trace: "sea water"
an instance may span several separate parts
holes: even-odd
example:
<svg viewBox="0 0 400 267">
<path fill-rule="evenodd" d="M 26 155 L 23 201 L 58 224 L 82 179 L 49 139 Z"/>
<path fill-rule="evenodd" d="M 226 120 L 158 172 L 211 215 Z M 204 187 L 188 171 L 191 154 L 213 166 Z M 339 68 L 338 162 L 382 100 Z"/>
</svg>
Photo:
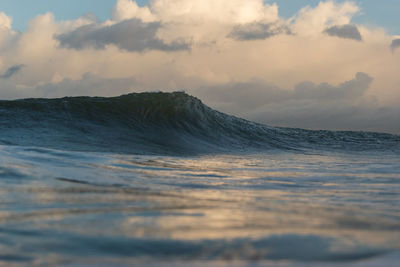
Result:
<svg viewBox="0 0 400 267">
<path fill-rule="evenodd" d="M 56 100 L 24 100 L 0 103 L 0 265 L 75 266 L 312 266 L 398 266 L 400 259 L 400 136 L 369 133 L 310 131 L 262 126 L 212 111 L 187 95 L 175 94 L 149 95 L 152 103 L 143 103 L 143 95 L 128 96 L 137 110 L 124 113 L 108 99 L 84 98 L 84 105 L 81 98 Z M 167 112 L 158 113 L 166 98 L 173 97 Z M 187 105 L 188 101 L 198 106 Z"/>
</svg>

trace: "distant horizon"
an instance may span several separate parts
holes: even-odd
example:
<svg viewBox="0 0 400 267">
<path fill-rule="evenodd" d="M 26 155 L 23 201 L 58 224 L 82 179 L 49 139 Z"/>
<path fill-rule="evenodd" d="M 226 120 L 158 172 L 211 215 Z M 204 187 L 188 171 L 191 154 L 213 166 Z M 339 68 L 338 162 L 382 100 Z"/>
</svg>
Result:
<svg viewBox="0 0 400 267">
<path fill-rule="evenodd" d="M 113 99 L 125 96 L 133 95 L 148 94 L 174 94 L 179 93 L 184 94 L 189 97 L 192 97 L 198 100 L 204 105 L 218 112 L 226 115 L 235 117 L 249 121 L 253 123 L 259 123 L 248 119 L 243 118 L 239 115 L 231 114 L 228 112 L 224 112 L 212 107 L 211 107 L 200 98 L 195 95 L 193 95 L 184 90 L 180 90 L 169 92 L 164 91 L 160 90 L 153 90 L 155 91 L 131 92 L 125 93 L 120 95 L 108 96 L 93 96 L 85 95 L 67 96 L 63 96 L 52 98 L 30 98 L 14 99 L 6 100 L 0 99 L 0 102 L 7 101 L 13 102 L 14 101 L 20 101 L 36 99 L 47 100 L 45 99 L 51 100 L 55 100 L 81 98 L 103 98 L 101 99 L 113 98 Z M 291 129 L 297 129 L 313 131 L 331 131 L 336 132 L 334 131 L 341 132 L 361 132 L 382 134 L 399 135 L 400 137 L 400 132 L 390 132 L 367 130 L 369 129 L 363 130 L 359 130 L 337 129 L 324 129 L 301 127 L 285 126 L 273 125 L 261 122 L 260 124 L 270 127 L 278 128 Z"/>
</svg>

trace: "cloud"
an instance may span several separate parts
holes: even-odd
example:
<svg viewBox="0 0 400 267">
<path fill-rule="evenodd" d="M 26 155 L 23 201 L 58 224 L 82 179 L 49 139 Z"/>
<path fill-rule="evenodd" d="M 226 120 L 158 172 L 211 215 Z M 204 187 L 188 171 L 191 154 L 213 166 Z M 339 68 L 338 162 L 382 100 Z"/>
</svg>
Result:
<svg viewBox="0 0 400 267">
<path fill-rule="evenodd" d="M 157 32 L 161 26 L 160 22 L 145 23 L 138 19 L 129 19 L 110 26 L 106 25 L 91 24 L 80 27 L 74 31 L 54 36 L 60 43 L 61 47 L 80 50 L 87 48 L 104 49 L 109 45 L 114 45 L 123 50 L 134 52 L 141 52 L 149 50 L 172 51 L 188 50 L 190 45 L 181 40 L 172 42 L 168 44 L 156 36 Z"/>
<path fill-rule="evenodd" d="M 9 48 L 14 46 L 14 42 L 16 38 L 20 35 L 19 32 L 15 31 L 12 30 L 12 19 L 4 13 L 0 11 L 0 52 L 9 49 Z M 0 53 L 0 57 L 1 59 L 1 55 Z"/>
<path fill-rule="evenodd" d="M 234 25 L 239 24 L 245 24 L 255 22 L 265 22 L 265 23 L 277 21 L 279 19 L 278 12 L 278 6 L 275 4 L 269 4 L 262 0 L 205 0 L 201 1 L 191 0 L 171 0 L 167 1 L 163 0 L 156 0 L 151 2 L 150 10 L 160 21 L 167 22 L 183 22 L 186 24 L 197 23 L 201 22 L 206 23 L 210 22 L 215 25 L 219 24 L 230 24 Z M 126 0 L 122 1 L 120 2 L 126 2 Z"/>
<path fill-rule="evenodd" d="M 192 92 L 214 105 L 220 106 L 225 109 L 229 106 L 227 112 L 231 111 L 236 114 L 245 113 L 250 113 L 254 110 L 267 105 L 275 105 L 279 103 L 294 102 L 302 103 L 306 102 L 322 104 L 354 103 L 361 100 L 370 86 L 373 79 L 368 75 L 364 73 L 357 73 L 354 79 L 347 81 L 336 86 L 331 85 L 327 83 L 316 84 L 309 81 L 305 81 L 297 84 L 293 90 L 286 90 L 262 80 L 253 80 L 248 82 L 236 83 L 233 82 L 216 86 L 206 87 L 202 87 Z M 292 108 L 298 106 L 302 105 L 294 105 Z"/>
<path fill-rule="evenodd" d="M 11 29 L 12 19 L 3 12 L 0 12 L 0 28 L 7 29 Z"/>
<path fill-rule="evenodd" d="M 392 41 L 391 46 L 391 47 L 393 51 L 400 47 L 400 39 L 396 39 Z"/>
<path fill-rule="evenodd" d="M 373 80 L 368 74 L 360 72 L 361 73 L 357 73 L 354 79 L 343 83 L 338 86 L 334 86 L 324 83 L 317 85 L 311 82 L 305 82 L 297 84 L 295 88 L 293 97 L 297 99 L 308 99 L 322 101 L 327 101 L 331 102 L 339 100 L 342 101 L 351 101 L 359 98 L 363 96 L 371 84 Z"/>
<path fill-rule="evenodd" d="M 347 81 L 335 86 L 326 83 L 316 84 L 309 82 L 301 82 L 292 90 L 283 89 L 261 80 L 255 80 L 244 83 L 232 83 L 206 88 L 200 88 L 191 92 L 199 97 L 212 107 L 234 115 L 243 116 L 248 119 L 274 126 L 295 127 L 313 129 L 348 130 L 362 130 L 396 132 L 400 132 L 400 125 L 396 122 L 400 116 L 400 107 L 394 106 L 382 106 L 376 103 L 375 99 L 367 97 L 367 92 L 373 80 L 370 76 L 364 73 L 357 73 L 354 79 Z"/>
<path fill-rule="evenodd" d="M 354 39 L 352 40 L 362 41 L 362 38 L 361 34 L 356 25 L 348 24 L 344 25 L 336 25 L 328 28 L 323 32 L 331 36 L 334 36 L 346 39 Z"/>
<path fill-rule="evenodd" d="M 294 31 L 295 33 L 307 36 L 319 35 L 322 32 L 327 28 L 336 25 L 345 25 L 350 23 L 352 17 L 359 11 L 359 7 L 353 2 L 347 1 L 343 1 L 343 3 L 339 3 L 329 0 L 331 1 L 320 1 L 318 5 L 314 8 L 307 6 L 301 9 L 298 14 L 294 18 Z"/>
<path fill-rule="evenodd" d="M 112 19 L 115 21 L 121 21 L 130 19 L 135 18 L 137 18 L 145 22 L 150 22 L 155 20 L 154 16 L 148 7 L 140 7 L 135 1 L 127 0 L 118 0 L 118 1 L 115 7 L 113 8 L 112 13 Z"/>
<path fill-rule="evenodd" d="M 4 74 L 0 75 L 0 78 L 3 79 L 7 79 L 11 77 L 20 71 L 24 66 L 25 65 L 19 64 L 21 65 L 16 65 L 12 66 L 6 70 Z"/>
<path fill-rule="evenodd" d="M 289 35 L 291 32 L 288 26 L 280 25 L 277 23 L 248 23 L 250 24 L 237 25 L 233 29 L 228 36 L 229 37 L 239 41 L 258 40 L 263 40 L 274 36 L 280 34 L 284 33 Z"/>
<path fill-rule="evenodd" d="M 45 84 L 34 86 L 22 86 L 14 83 L 9 79 L 0 79 L 0 90 L 2 99 L 37 98 L 56 98 L 68 96 L 104 96 L 106 97 L 117 96 L 131 92 L 136 92 L 145 91 L 142 84 L 133 77 L 121 78 L 106 78 L 90 73 L 85 73 L 83 76 L 76 80 L 68 78 L 64 78 L 59 81 L 50 82 Z"/>
<path fill-rule="evenodd" d="M 127 92 L 137 91 L 140 87 L 140 85 L 134 77 L 109 79 L 100 77 L 91 73 L 85 73 L 81 79 L 75 80 L 65 78 L 59 82 L 49 83 L 39 86 L 34 89 L 37 95 L 48 98 L 48 97 L 52 98 L 68 96 L 115 96 L 123 94 Z"/>
</svg>

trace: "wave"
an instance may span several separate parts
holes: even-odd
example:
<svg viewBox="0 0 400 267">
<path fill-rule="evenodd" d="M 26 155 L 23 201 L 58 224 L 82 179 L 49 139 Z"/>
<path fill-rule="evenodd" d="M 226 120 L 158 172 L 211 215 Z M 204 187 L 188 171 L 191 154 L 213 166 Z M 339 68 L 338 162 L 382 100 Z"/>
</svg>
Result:
<svg viewBox="0 0 400 267">
<path fill-rule="evenodd" d="M 319 149 L 364 151 L 369 150 L 400 151 L 400 136 L 380 133 L 362 132 L 315 131 L 299 129 L 272 127 L 256 123 L 218 112 L 205 105 L 198 99 L 182 92 L 166 93 L 158 92 L 156 93 L 135 93 L 114 97 L 68 97 L 56 99 L 27 99 L 8 101 L 0 101 L 0 144 L 8 145 L 36 146 L 70 150 L 118 152 L 148 154 L 215 153 L 237 151 L 296 150 Z"/>
</svg>

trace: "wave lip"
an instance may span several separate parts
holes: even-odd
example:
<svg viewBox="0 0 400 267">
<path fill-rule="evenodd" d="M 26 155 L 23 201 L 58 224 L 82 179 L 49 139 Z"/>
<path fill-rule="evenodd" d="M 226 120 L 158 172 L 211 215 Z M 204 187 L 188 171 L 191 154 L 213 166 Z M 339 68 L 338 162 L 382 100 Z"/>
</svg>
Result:
<svg viewBox="0 0 400 267">
<path fill-rule="evenodd" d="M 317 131 L 272 127 L 255 123 L 216 111 L 205 105 L 198 99 L 183 92 L 166 93 L 158 92 L 156 93 L 135 93 L 114 97 L 68 97 L 56 99 L 26 99 L 10 101 L 0 101 L 0 129 L 2 133 L 0 140 L 1 144 L 10 145 L 39 146 L 72 150 L 121 152 L 132 153 L 155 153 L 159 154 L 227 152 L 234 151 L 249 151 L 321 149 L 371 150 L 400 151 L 400 136 L 381 133 Z"/>
</svg>

